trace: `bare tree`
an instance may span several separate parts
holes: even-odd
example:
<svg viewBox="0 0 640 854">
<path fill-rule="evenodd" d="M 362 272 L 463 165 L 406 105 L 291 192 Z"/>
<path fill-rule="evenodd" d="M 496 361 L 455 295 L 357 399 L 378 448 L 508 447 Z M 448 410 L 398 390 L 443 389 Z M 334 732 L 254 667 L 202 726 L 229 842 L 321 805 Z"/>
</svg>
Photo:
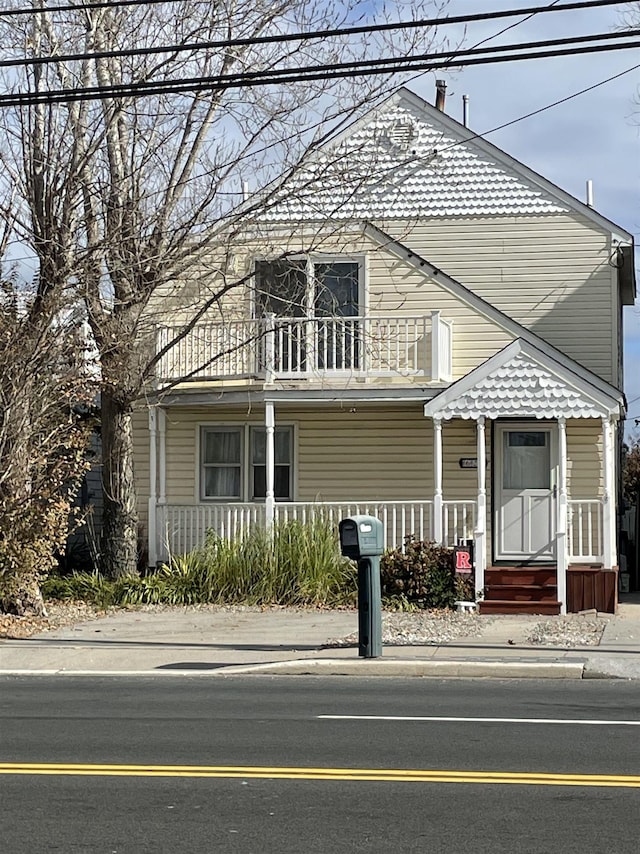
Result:
<svg viewBox="0 0 640 854">
<path fill-rule="evenodd" d="M 327 72 L 301 82 L 281 77 L 305 66 L 332 66 L 348 60 L 426 51 L 434 42 L 434 30 L 425 27 L 357 34 L 342 31 L 352 25 L 389 20 L 386 6 L 355 0 L 276 0 L 183 0 L 155 5 L 36 13 L 25 23 L 3 20 L 5 44 L 12 44 L 16 56 L 34 61 L 12 69 L 5 82 L 12 91 L 58 91 L 53 103 L 27 104 L 3 115 L 8 141 L 5 170 L 20 194 L 19 223 L 23 239 L 35 249 L 41 269 L 50 264 L 52 280 L 73 284 L 83 300 L 100 355 L 104 500 L 103 569 L 113 577 L 136 572 L 137 525 L 130 412 L 152 379 L 160 354 L 153 351 L 153 328 L 165 294 L 181 283 L 182 325 L 177 337 L 185 336 L 209 308 L 220 305 L 245 281 L 228 261 L 236 239 L 262 220 L 272 205 L 283 200 L 291 186 L 311 192 L 317 174 L 304 168 L 319 141 L 387 91 L 392 76 L 334 77 Z M 389 4 L 394 20 L 439 14 L 447 0 Z M 244 181 L 267 189 L 241 205 L 240 189 Z M 335 34 L 272 42 L 267 37 L 330 30 Z"/>
<path fill-rule="evenodd" d="M 4 275 L 0 268 L 0 611 L 42 614 L 44 609 L 38 582 L 55 563 L 57 551 L 63 548 L 72 514 L 72 502 L 87 465 L 86 450 L 90 432 L 88 409 L 93 392 L 91 374 L 86 361 L 81 330 L 70 309 L 38 282 L 33 288 L 25 288 L 14 270 Z M 4 226 L 0 259 L 8 243 L 9 228 Z"/>
</svg>

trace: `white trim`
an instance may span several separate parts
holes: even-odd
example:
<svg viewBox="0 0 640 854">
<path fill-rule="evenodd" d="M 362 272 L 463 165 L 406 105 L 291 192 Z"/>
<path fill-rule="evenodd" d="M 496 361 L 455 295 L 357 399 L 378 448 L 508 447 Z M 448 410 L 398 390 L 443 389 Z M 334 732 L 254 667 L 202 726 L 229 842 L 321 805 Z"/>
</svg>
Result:
<svg viewBox="0 0 640 854">
<path fill-rule="evenodd" d="M 439 329 L 441 317 L 440 309 L 431 311 L 431 382 L 439 382 L 441 377 L 440 354 L 440 342 Z"/>
<path fill-rule="evenodd" d="M 149 408 L 148 413 L 149 437 L 149 489 L 148 512 L 148 563 L 149 567 L 155 568 L 158 558 L 157 515 L 157 408 L 154 406 Z"/>
<path fill-rule="evenodd" d="M 167 481 L 166 468 L 167 455 L 166 452 L 166 408 L 160 407 L 158 411 L 159 447 L 159 452 L 160 456 L 159 463 L 159 503 L 162 505 L 166 504 L 166 479 Z"/>
<path fill-rule="evenodd" d="M 477 435 L 477 475 L 478 489 L 476 523 L 476 528 L 474 532 L 475 588 L 476 601 L 483 599 L 486 561 L 486 545 L 487 525 L 486 502 L 486 441 L 485 418 L 482 416 L 477 419 L 476 425 Z"/>
<path fill-rule="evenodd" d="M 597 378 L 592 374 L 585 380 L 572 370 L 573 364 L 569 368 L 529 342 L 518 338 L 425 404 L 424 411 L 427 417 L 441 416 L 446 407 L 455 404 L 462 396 L 467 394 L 480 383 L 488 379 L 493 372 L 503 367 L 520 355 L 533 361 L 550 373 L 560 382 L 578 394 L 584 396 L 594 408 L 593 417 L 618 413 L 622 404 L 622 397 L 613 387 L 603 383 L 597 383 Z M 522 416 L 528 418 L 553 418 L 563 415 L 570 417 L 581 417 L 561 410 L 562 402 L 556 412 L 539 415 L 535 412 L 522 411 Z M 447 417 L 471 418 L 475 417 L 466 400 L 464 405 Z M 514 412 L 510 408 L 492 417 L 510 416 Z M 487 410 L 480 414 L 491 415 Z M 604 384 L 607 392 L 601 388 Z"/>
<path fill-rule="evenodd" d="M 604 489 L 603 498 L 603 537 L 604 569 L 610 569 L 617 563 L 615 526 L 616 522 L 616 506 L 615 481 L 612 422 L 610 418 L 602 418 L 602 438 L 603 444 L 602 467 L 603 485 Z"/>
<path fill-rule="evenodd" d="M 266 482 L 265 489 L 265 519 L 267 527 L 272 527 L 274 522 L 275 508 L 275 494 L 274 490 L 275 474 L 275 444 L 274 440 L 275 428 L 275 416 L 273 403 L 267 403 L 265 406 L 265 428 L 266 436 L 265 465 L 266 473 L 265 478 Z"/>
<path fill-rule="evenodd" d="M 433 465 L 434 477 L 434 516 L 433 520 L 434 536 L 434 540 L 437 544 L 441 544 L 443 540 L 443 494 L 442 490 L 443 474 L 443 455 L 442 422 L 440 419 L 434 419 L 433 423 L 434 441 L 434 461 Z"/>
<path fill-rule="evenodd" d="M 567 612 L 567 567 L 568 563 L 567 542 L 568 501 L 567 488 L 567 444 L 566 421 L 562 416 L 558 421 L 558 490 L 556 532 L 556 552 L 557 598 L 560 603 L 560 613 L 564 616 Z"/>
</svg>

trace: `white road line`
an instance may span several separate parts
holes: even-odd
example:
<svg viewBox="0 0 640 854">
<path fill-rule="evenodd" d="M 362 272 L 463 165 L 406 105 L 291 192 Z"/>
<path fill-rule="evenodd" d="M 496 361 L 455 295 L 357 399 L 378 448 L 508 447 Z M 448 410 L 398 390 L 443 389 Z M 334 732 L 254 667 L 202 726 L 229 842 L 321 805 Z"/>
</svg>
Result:
<svg viewBox="0 0 640 854">
<path fill-rule="evenodd" d="M 372 715 L 318 715 L 317 719 L 331 720 L 372 721 L 442 722 L 477 723 L 532 724 L 580 725 L 599 726 L 640 726 L 640 721 L 624 720 L 556 719 L 526 718 L 463 717 L 445 716 L 394 716 Z"/>
</svg>

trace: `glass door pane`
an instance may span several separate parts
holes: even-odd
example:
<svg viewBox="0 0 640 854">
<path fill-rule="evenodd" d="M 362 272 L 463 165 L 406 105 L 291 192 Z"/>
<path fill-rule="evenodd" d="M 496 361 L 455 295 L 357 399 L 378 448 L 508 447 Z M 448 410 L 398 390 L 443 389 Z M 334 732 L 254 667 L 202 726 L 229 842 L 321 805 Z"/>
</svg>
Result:
<svg viewBox="0 0 640 854">
<path fill-rule="evenodd" d="M 503 477 L 503 489 L 508 490 L 541 489 L 549 489 L 551 468 L 550 463 L 550 452 L 549 433 L 545 431 L 508 431 L 504 434 Z"/>
<path fill-rule="evenodd" d="M 314 298 L 314 314 L 316 318 L 328 318 L 318 322 L 317 345 L 316 359 L 318 368 L 327 369 L 353 369 L 360 366 L 360 330 L 358 321 L 349 319 L 359 317 L 359 264 L 355 262 L 335 262 L 328 263 L 315 263 L 314 268 L 315 283 Z"/>
</svg>

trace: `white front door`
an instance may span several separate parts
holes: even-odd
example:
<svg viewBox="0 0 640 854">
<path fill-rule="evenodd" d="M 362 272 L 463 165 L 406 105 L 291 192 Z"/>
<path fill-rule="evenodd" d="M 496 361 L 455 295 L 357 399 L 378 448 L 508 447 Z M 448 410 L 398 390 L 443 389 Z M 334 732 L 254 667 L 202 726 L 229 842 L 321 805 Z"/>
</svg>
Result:
<svg viewBox="0 0 640 854">
<path fill-rule="evenodd" d="M 496 459 L 494 548 L 496 560 L 521 561 L 555 561 L 555 479 L 557 463 L 556 454 L 556 431 L 550 427 L 527 424 L 496 424 L 495 455 Z"/>
</svg>

